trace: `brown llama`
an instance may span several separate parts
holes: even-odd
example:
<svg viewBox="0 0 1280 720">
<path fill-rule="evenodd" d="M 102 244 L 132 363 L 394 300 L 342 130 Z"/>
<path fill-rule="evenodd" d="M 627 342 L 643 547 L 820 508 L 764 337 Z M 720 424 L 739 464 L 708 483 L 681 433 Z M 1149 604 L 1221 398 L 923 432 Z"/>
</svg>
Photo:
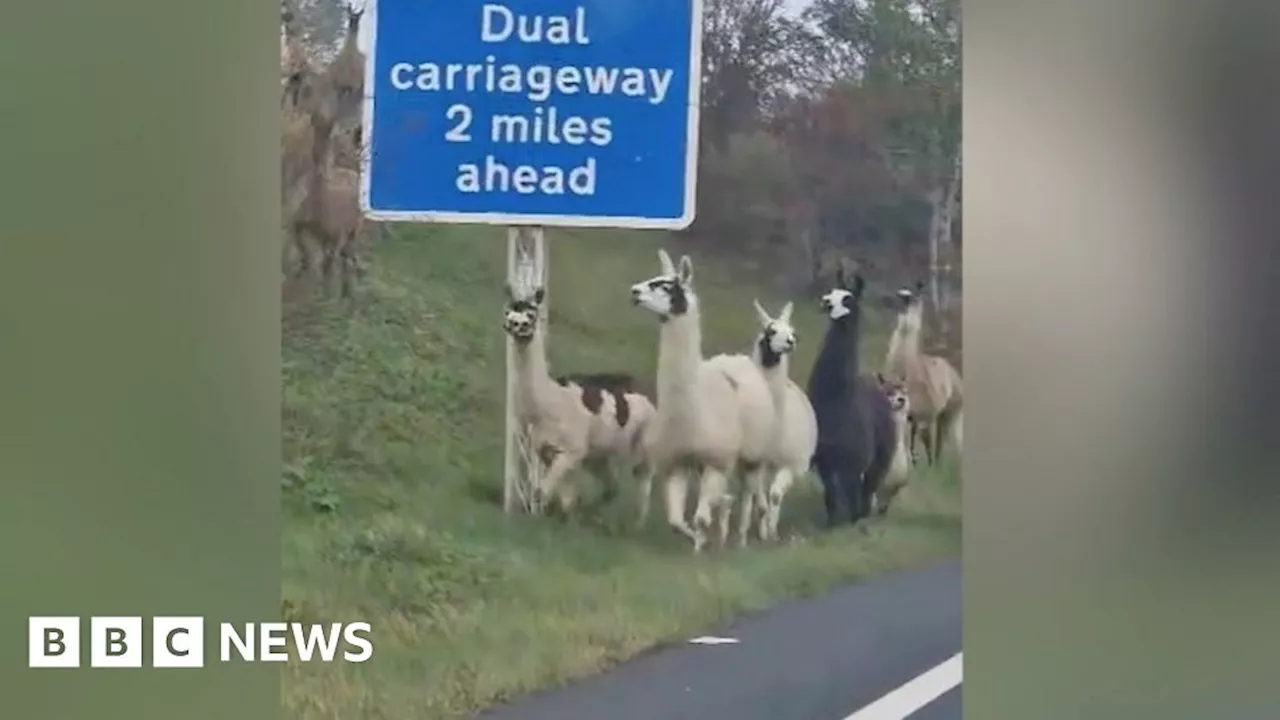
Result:
<svg viewBox="0 0 1280 720">
<path fill-rule="evenodd" d="M 885 514 L 893 500 L 909 481 L 912 463 L 911 453 L 909 447 L 909 426 L 910 402 L 906 384 L 899 380 L 887 378 L 877 373 L 877 378 L 888 400 L 893 419 L 895 441 L 893 453 L 886 476 L 874 496 L 873 509 L 876 514 L 881 515 Z"/>
<path fill-rule="evenodd" d="M 284 129 L 282 136 L 282 208 L 289 248 L 298 256 L 294 279 L 304 279 L 313 275 L 313 244 L 321 254 L 321 275 L 326 288 L 330 287 L 336 274 L 340 279 L 342 297 L 351 297 L 353 277 L 363 275 L 359 257 L 365 222 L 359 206 L 359 178 L 356 163 L 349 159 L 361 145 L 359 114 L 363 91 L 363 56 L 355 45 L 361 11 L 348 9 L 348 34 L 341 53 L 322 74 L 312 71 L 291 27 L 291 14 L 285 9 L 283 21 L 282 68 L 284 79 L 282 106 Z"/>
<path fill-rule="evenodd" d="M 291 243 L 300 255 L 299 274 L 310 273 L 312 254 L 308 239 L 318 245 L 321 253 L 321 278 L 328 289 L 336 274 L 340 279 L 342 297 L 352 297 L 353 277 L 362 274 L 359 262 L 359 245 L 363 233 L 364 219 L 359 204 L 359 179 L 356 171 L 335 165 L 334 148 L 335 132 L 314 114 L 309 117 L 310 141 L 309 151 L 302 158 L 294 160 L 299 168 L 291 168 L 295 183 L 285 191 L 288 199 L 286 222 Z M 308 132 L 301 128 L 300 133 L 305 137 Z"/>
<path fill-rule="evenodd" d="M 885 363 L 884 376 L 902 381 L 906 386 L 910 403 L 911 436 L 910 451 L 914 455 L 916 434 L 922 431 L 927 461 L 932 464 L 940 460 L 944 439 L 949 435 L 959 452 L 961 443 L 961 419 L 963 400 L 963 384 L 959 374 L 945 358 L 924 353 L 921 349 L 924 282 L 920 281 L 913 291 L 904 287 L 898 291 L 898 314 Z"/>
</svg>

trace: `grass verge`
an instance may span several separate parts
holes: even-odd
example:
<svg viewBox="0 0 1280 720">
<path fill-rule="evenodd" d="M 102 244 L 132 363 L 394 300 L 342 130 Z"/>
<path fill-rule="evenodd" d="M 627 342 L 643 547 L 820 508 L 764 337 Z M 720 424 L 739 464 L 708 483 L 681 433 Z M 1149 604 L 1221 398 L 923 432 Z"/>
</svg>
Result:
<svg viewBox="0 0 1280 720">
<path fill-rule="evenodd" d="M 355 309 L 322 303 L 287 317 L 284 335 L 284 465 L 283 609 L 288 620 L 312 622 L 367 620 L 373 624 L 375 655 L 362 665 L 289 662 L 283 680 L 283 704 L 291 718 L 442 718 L 463 716 L 530 691 L 595 672 L 644 649 L 785 598 L 821 592 L 833 584 L 959 552 L 960 495 L 954 467 L 916 477 L 889 515 L 862 530 L 816 533 L 822 503 L 816 481 L 803 479 L 790 494 L 782 522 L 785 544 L 693 558 L 687 542 L 665 531 L 656 501 L 650 529 L 631 531 L 635 500 L 626 497 L 592 517 L 568 522 L 505 516 L 500 512 L 504 338 L 499 325 L 506 252 L 503 230 L 442 226 L 403 230 L 379 245 L 371 282 Z M 550 363 L 558 371 L 621 369 L 652 377 L 656 360 L 656 322 L 627 303 L 628 285 L 658 273 L 655 234 L 555 232 L 552 239 Z M 703 306 L 705 352 L 742 351 L 756 332 L 753 296 L 775 312 L 785 300 L 711 262 L 695 259 L 697 285 Z M 792 375 L 803 381 L 818 347 L 824 322 L 811 303 L 798 302 L 794 319 L 801 339 Z M 877 368 L 885 350 L 884 318 L 869 316 L 863 356 Z"/>
</svg>

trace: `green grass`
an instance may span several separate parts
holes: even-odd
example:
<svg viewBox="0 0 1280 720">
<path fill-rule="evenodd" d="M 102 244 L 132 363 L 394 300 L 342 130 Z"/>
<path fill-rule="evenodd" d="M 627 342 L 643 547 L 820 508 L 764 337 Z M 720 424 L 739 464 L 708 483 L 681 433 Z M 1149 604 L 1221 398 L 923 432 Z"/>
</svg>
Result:
<svg viewBox="0 0 1280 720">
<path fill-rule="evenodd" d="M 289 663 L 284 680 L 283 701 L 290 718 L 393 718 L 400 720 L 465 716 L 484 706 L 599 670 L 642 650 L 787 597 L 817 593 L 839 582 L 960 552 L 959 488 L 953 468 L 916 477 L 887 517 L 859 530 L 816 533 L 822 505 L 816 481 L 803 479 L 789 496 L 780 531 L 789 539 L 780 545 L 692 557 L 688 542 L 665 530 L 658 501 L 643 533 L 628 528 L 635 509 L 632 494 L 595 514 L 570 521 L 504 516 L 501 510 L 504 337 L 499 326 L 506 244 L 501 229 L 430 227 L 404 231 L 379 245 L 370 283 L 355 310 L 322 303 L 286 320 L 284 348 L 285 521 L 283 610 L 288 618 L 308 622 L 369 620 L 374 628 L 375 656 L 364 665 Z M 551 238 L 551 363 L 559 371 L 621 369 L 652 377 L 656 360 L 657 322 L 628 304 L 627 287 L 658 272 L 657 234 L 553 232 Z M 705 353 L 745 350 L 757 329 L 751 301 L 760 286 L 695 256 L 695 281 L 703 304 Z M 797 302 L 795 317 L 801 343 L 792 374 L 802 381 L 812 362 L 825 323 L 811 302 Z M 885 346 L 883 318 L 871 317 L 864 352 L 877 368 Z M 759 299 L 775 313 L 785 299 L 760 290 Z"/>
</svg>

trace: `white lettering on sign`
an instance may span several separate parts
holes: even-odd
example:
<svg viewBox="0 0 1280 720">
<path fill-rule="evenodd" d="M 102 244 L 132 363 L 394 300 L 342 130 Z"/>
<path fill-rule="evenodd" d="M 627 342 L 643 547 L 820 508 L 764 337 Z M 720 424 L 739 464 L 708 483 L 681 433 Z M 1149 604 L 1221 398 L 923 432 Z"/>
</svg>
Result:
<svg viewBox="0 0 1280 720">
<path fill-rule="evenodd" d="M 583 148 L 584 153 L 575 163 L 561 167 L 511 163 L 491 154 L 457 165 L 456 188 L 463 193 L 503 193 L 588 196 L 595 194 L 597 183 L 597 159 L 589 153 L 591 149 L 608 147 L 614 140 L 614 119 L 606 116 L 588 117 L 566 112 L 552 103 L 556 98 L 579 96 L 616 96 L 658 106 L 667 101 L 675 76 L 675 68 L 532 63 L 500 62 L 493 53 L 473 62 L 414 62 L 405 60 L 389 64 L 390 87 L 403 92 L 490 94 L 523 97 L 534 105 L 526 111 L 502 112 L 479 118 L 475 107 L 482 103 L 454 102 L 444 110 L 442 133 L 447 142 L 467 144 L 477 140 L 506 145 L 558 145 Z M 479 39 L 486 44 L 524 43 L 562 46 L 591 44 L 588 13 L 583 6 L 566 15 L 521 14 L 498 2 L 481 5 L 477 18 Z"/>
</svg>

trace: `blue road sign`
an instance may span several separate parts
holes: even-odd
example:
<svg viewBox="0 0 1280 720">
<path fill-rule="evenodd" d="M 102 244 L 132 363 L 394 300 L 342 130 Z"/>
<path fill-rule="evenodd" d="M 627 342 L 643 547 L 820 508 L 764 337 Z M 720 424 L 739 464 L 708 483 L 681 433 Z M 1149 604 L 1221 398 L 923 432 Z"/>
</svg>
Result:
<svg viewBox="0 0 1280 720">
<path fill-rule="evenodd" d="M 361 200 L 366 215 L 377 220 L 564 226 L 683 228 L 692 222 L 695 210 L 698 115 L 701 66 L 702 0 L 377 0 L 371 7 L 364 126 L 369 148 L 364 160 Z"/>
</svg>

